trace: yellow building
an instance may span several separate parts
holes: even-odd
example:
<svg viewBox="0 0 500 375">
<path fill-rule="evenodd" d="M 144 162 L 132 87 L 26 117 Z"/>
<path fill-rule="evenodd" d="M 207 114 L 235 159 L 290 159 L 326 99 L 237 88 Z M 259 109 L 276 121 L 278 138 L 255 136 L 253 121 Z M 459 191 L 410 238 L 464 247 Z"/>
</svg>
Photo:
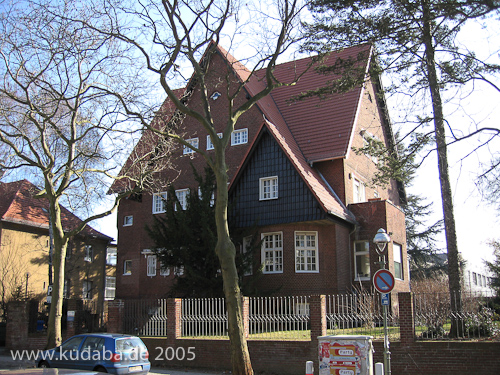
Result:
<svg viewBox="0 0 500 375">
<path fill-rule="evenodd" d="M 48 202 L 43 199 L 33 198 L 38 188 L 26 180 L 9 183 L 0 183 L 0 307 L 3 318 L 5 305 L 10 299 L 35 299 L 45 303 L 49 290 L 49 262 L 50 244 L 48 210 Z M 99 318 L 101 323 L 105 313 L 105 300 L 114 298 L 116 247 L 110 246 L 111 238 L 87 226 L 80 234 L 72 239 L 68 246 L 66 258 L 65 287 L 65 298 L 82 299 L 95 318 Z M 66 209 L 62 207 L 63 224 L 65 228 L 71 228 L 79 223 L 80 219 Z"/>
</svg>

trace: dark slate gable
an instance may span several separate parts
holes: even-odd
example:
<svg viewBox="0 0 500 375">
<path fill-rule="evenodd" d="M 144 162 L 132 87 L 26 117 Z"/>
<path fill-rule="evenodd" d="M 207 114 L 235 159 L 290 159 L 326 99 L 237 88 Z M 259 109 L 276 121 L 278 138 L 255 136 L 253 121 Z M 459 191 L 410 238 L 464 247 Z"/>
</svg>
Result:
<svg viewBox="0 0 500 375">
<path fill-rule="evenodd" d="M 254 225 L 262 226 L 267 225 L 289 223 L 324 219 L 326 215 L 290 161 L 271 135 L 265 131 L 248 161 L 238 180 L 231 191 L 230 206 L 234 214 L 235 226 L 240 227 L 246 227 Z M 259 179 L 278 175 L 278 199 L 259 201 Z"/>
</svg>

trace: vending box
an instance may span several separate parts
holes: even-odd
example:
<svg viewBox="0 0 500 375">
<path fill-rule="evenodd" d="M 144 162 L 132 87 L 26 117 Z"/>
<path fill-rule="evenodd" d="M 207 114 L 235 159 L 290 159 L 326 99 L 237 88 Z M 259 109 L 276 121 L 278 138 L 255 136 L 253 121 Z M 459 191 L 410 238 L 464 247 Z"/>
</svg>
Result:
<svg viewBox="0 0 500 375">
<path fill-rule="evenodd" d="M 373 351 L 372 336 L 354 335 L 332 335 L 318 337 L 319 345 L 319 375 L 373 375 Z"/>
</svg>

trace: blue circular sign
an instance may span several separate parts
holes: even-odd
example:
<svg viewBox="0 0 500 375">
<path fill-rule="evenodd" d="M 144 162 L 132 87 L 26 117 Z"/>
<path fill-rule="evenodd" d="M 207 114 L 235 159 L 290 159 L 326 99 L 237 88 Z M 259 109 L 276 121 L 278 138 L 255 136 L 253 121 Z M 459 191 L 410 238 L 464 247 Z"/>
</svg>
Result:
<svg viewBox="0 0 500 375">
<path fill-rule="evenodd" d="M 389 270 L 381 269 L 376 272 L 373 277 L 373 283 L 376 290 L 381 293 L 388 293 L 392 291 L 394 287 L 395 281 L 393 274 Z"/>
</svg>

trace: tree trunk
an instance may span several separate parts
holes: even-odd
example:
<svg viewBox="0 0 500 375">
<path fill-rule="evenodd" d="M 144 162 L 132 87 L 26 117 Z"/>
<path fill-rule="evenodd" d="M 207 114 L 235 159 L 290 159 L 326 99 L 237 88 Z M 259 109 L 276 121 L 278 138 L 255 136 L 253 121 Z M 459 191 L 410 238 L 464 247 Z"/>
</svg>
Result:
<svg viewBox="0 0 500 375">
<path fill-rule="evenodd" d="M 53 348 L 61 345 L 62 341 L 62 330 L 61 326 L 62 318 L 62 314 L 65 273 L 65 263 L 67 243 L 62 226 L 60 208 L 57 200 L 49 198 L 50 211 L 49 209 L 50 216 L 49 225 L 51 225 L 53 230 L 54 250 L 53 259 L 54 279 L 48 325 L 47 332 L 47 348 Z"/>
<path fill-rule="evenodd" d="M 449 170 L 447 154 L 447 148 L 442 101 L 440 93 L 439 84 L 436 69 L 435 52 L 432 40 L 432 35 L 429 6 L 427 0 L 422 1 L 424 18 L 423 39 L 424 39 L 427 76 L 432 100 L 438 161 L 438 167 L 442 201 L 448 260 L 448 270 L 449 288 L 452 316 L 452 324 L 450 332 L 451 336 L 462 336 L 462 326 L 457 319 L 462 309 L 461 290 L 461 282 L 457 240 L 451 187 L 449 175 Z"/>
<path fill-rule="evenodd" d="M 236 250 L 234 245 L 231 240 L 228 227 L 227 213 L 228 205 L 228 193 L 227 184 L 228 182 L 227 169 L 225 161 L 225 149 L 217 150 L 215 175 L 217 183 L 216 220 L 218 239 L 216 247 L 216 253 L 220 262 L 222 273 L 227 310 L 229 335 L 231 346 L 231 353 L 232 373 L 235 375 L 253 375 L 253 371 L 250 359 L 244 327 L 243 317 L 242 298 L 239 283 L 238 275 L 235 263 Z"/>
</svg>

